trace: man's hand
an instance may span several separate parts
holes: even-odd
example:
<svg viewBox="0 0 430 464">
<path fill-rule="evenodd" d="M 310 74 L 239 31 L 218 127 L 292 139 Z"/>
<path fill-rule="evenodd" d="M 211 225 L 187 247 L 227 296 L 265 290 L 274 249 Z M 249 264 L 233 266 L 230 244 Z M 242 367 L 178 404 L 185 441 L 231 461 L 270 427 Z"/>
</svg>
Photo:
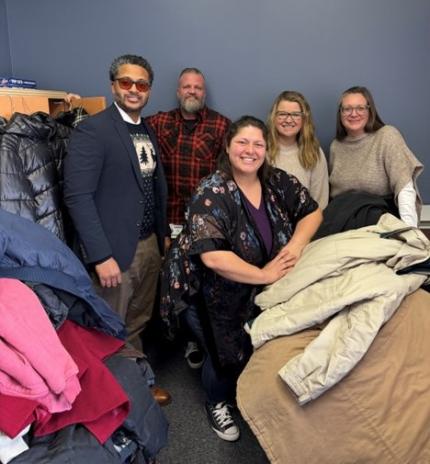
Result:
<svg viewBox="0 0 430 464">
<path fill-rule="evenodd" d="M 112 287 L 117 287 L 121 282 L 121 271 L 115 259 L 114 258 L 110 258 L 105 261 L 95 266 L 95 270 L 98 276 L 101 286 L 109 288 Z"/>
<path fill-rule="evenodd" d="M 166 236 L 164 240 L 164 253 L 167 253 L 171 245 L 172 241 L 172 239 L 170 237 Z"/>
</svg>

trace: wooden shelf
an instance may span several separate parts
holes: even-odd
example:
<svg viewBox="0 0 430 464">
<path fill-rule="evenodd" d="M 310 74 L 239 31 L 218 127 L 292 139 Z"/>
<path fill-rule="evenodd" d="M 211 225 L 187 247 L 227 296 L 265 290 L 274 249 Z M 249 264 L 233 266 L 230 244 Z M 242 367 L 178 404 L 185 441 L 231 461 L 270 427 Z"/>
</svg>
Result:
<svg viewBox="0 0 430 464">
<path fill-rule="evenodd" d="M 81 106 L 90 114 L 94 114 L 102 110 L 106 107 L 106 101 L 105 97 L 84 97 L 80 99 L 72 99 L 70 105 L 67 100 L 67 92 L 63 91 L 13 88 L 0 88 L 0 116 L 9 119 L 16 112 L 27 114 L 31 114 L 40 111 L 44 112 L 54 117 L 60 112 L 65 111 Z"/>
<path fill-rule="evenodd" d="M 61 99 L 66 99 L 68 93 L 64 91 L 46 90 L 32 89 L 20 88 L 16 88 L 0 87 L 0 96 L 17 96 L 22 97 L 35 96 L 48 98 Z"/>
</svg>

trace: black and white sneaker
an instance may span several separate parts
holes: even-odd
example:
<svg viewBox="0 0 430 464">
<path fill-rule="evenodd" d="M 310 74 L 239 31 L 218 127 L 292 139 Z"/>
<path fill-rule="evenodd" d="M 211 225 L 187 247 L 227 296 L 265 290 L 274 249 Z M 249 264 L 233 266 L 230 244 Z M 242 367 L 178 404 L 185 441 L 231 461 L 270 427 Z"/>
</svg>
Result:
<svg viewBox="0 0 430 464">
<path fill-rule="evenodd" d="M 229 407 L 225 401 L 214 404 L 206 403 L 205 407 L 211 427 L 220 438 L 227 441 L 236 441 L 240 436 L 240 431 L 233 418 Z"/>
<path fill-rule="evenodd" d="M 186 348 L 185 353 L 185 358 L 190 368 L 195 369 L 199 369 L 203 364 L 205 355 L 204 353 L 195 342 L 189 341 Z"/>
</svg>

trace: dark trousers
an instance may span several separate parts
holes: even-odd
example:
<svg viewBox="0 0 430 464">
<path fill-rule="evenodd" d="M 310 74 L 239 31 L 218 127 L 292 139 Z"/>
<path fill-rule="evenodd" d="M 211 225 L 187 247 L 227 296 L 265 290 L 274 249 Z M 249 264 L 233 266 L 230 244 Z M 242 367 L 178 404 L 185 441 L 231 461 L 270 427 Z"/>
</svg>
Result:
<svg viewBox="0 0 430 464">
<path fill-rule="evenodd" d="M 208 402 L 214 404 L 223 401 L 230 401 L 234 400 L 235 396 L 237 376 L 236 375 L 220 373 L 215 369 L 205 338 L 201 322 L 196 307 L 190 306 L 182 312 L 182 319 L 197 339 L 199 343 L 204 350 L 206 354 L 204 363 L 202 367 L 201 377 L 202 383 Z"/>
</svg>

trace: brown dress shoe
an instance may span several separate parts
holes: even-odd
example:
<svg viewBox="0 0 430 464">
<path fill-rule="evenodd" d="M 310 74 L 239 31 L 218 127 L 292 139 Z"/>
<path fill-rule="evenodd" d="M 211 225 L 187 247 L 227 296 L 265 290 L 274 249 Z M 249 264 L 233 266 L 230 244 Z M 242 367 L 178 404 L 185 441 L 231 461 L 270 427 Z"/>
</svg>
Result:
<svg viewBox="0 0 430 464">
<path fill-rule="evenodd" d="M 151 391 L 154 398 L 157 403 L 161 406 L 165 406 L 171 403 L 172 398 L 171 397 L 170 393 L 166 390 L 155 385 L 151 387 Z"/>
</svg>

